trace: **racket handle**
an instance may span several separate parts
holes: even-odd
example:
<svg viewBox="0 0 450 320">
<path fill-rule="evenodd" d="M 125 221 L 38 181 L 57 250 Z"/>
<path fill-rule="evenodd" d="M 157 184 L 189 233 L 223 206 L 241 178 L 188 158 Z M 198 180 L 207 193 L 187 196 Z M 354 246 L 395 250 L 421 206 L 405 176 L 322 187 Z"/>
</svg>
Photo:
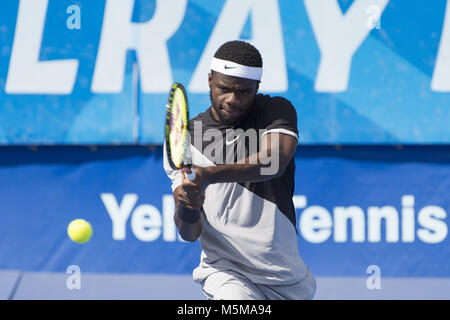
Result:
<svg viewBox="0 0 450 320">
<path fill-rule="evenodd" d="M 194 170 L 195 169 L 191 168 L 191 173 L 189 173 L 185 172 L 186 179 L 190 181 L 196 180 L 195 179 L 196 175 Z"/>
</svg>

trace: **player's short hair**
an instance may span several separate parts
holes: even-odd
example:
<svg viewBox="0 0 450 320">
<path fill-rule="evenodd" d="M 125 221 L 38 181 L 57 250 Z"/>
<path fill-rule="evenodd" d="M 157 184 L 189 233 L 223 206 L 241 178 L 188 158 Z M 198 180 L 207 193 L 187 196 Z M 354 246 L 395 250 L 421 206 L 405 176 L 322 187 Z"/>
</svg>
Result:
<svg viewBox="0 0 450 320">
<path fill-rule="evenodd" d="M 239 40 L 235 40 L 227 42 L 220 46 L 214 55 L 214 57 L 223 60 L 234 62 L 244 66 L 253 67 L 262 67 L 263 63 L 262 58 L 260 53 L 254 46 L 247 42 Z"/>
</svg>

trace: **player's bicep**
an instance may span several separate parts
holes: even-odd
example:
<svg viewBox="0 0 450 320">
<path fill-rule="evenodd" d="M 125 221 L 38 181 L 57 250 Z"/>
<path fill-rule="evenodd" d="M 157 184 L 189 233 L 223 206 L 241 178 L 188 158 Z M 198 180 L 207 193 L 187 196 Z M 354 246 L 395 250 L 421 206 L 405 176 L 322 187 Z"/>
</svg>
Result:
<svg viewBox="0 0 450 320">
<path fill-rule="evenodd" d="M 262 154 L 266 156 L 268 161 L 272 163 L 277 163 L 279 168 L 276 172 L 282 172 L 287 166 L 291 160 L 295 153 L 297 146 L 298 142 L 297 138 L 292 135 L 283 133 L 273 132 L 262 135 L 261 141 L 261 150 Z"/>
</svg>

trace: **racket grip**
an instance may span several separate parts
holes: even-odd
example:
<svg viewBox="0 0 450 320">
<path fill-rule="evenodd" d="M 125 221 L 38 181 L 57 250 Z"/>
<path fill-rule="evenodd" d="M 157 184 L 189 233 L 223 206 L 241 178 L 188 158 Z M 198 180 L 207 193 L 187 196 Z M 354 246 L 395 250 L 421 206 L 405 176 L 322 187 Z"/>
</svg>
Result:
<svg viewBox="0 0 450 320">
<path fill-rule="evenodd" d="M 195 179 L 196 175 L 194 170 L 195 169 L 191 168 L 191 173 L 189 173 L 185 172 L 186 179 L 190 181 L 196 180 Z"/>
</svg>

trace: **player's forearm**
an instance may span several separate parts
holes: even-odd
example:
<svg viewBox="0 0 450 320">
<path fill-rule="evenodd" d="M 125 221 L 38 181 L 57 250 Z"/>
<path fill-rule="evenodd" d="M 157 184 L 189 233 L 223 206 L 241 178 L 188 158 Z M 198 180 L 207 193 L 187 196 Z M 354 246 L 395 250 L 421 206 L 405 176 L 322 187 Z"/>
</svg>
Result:
<svg viewBox="0 0 450 320">
<path fill-rule="evenodd" d="M 188 222 L 183 220 L 183 217 L 180 217 L 179 213 L 179 209 L 175 212 L 174 219 L 175 223 L 177 227 L 179 233 L 183 240 L 187 241 L 192 242 L 196 241 L 200 235 L 202 231 L 203 225 L 203 220 L 201 216 L 201 213 L 197 221 L 193 222 Z"/>
<path fill-rule="evenodd" d="M 210 167 L 207 168 L 209 177 L 208 180 L 209 183 L 243 182 L 258 182 L 272 179 L 282 175 L 289 161 L 283 154 L 278 152 L 264 153 L 261 152 L 245 159 L 239 163 L 219 165 Z"/>
<path fill-rule="evenodd" d="M 173 191 L 175 206 L 174 220 L 180 235 L 184 240 L 192 242 L 197 240 L 202 231 L 203 223 L 202 216 L 200 210 L 203 204 L 204 198 L 204 193 L 200 195 L 200 193 L 192 195 L 188 187 L 186 187 L 184 182 Z"/>
</svg>

